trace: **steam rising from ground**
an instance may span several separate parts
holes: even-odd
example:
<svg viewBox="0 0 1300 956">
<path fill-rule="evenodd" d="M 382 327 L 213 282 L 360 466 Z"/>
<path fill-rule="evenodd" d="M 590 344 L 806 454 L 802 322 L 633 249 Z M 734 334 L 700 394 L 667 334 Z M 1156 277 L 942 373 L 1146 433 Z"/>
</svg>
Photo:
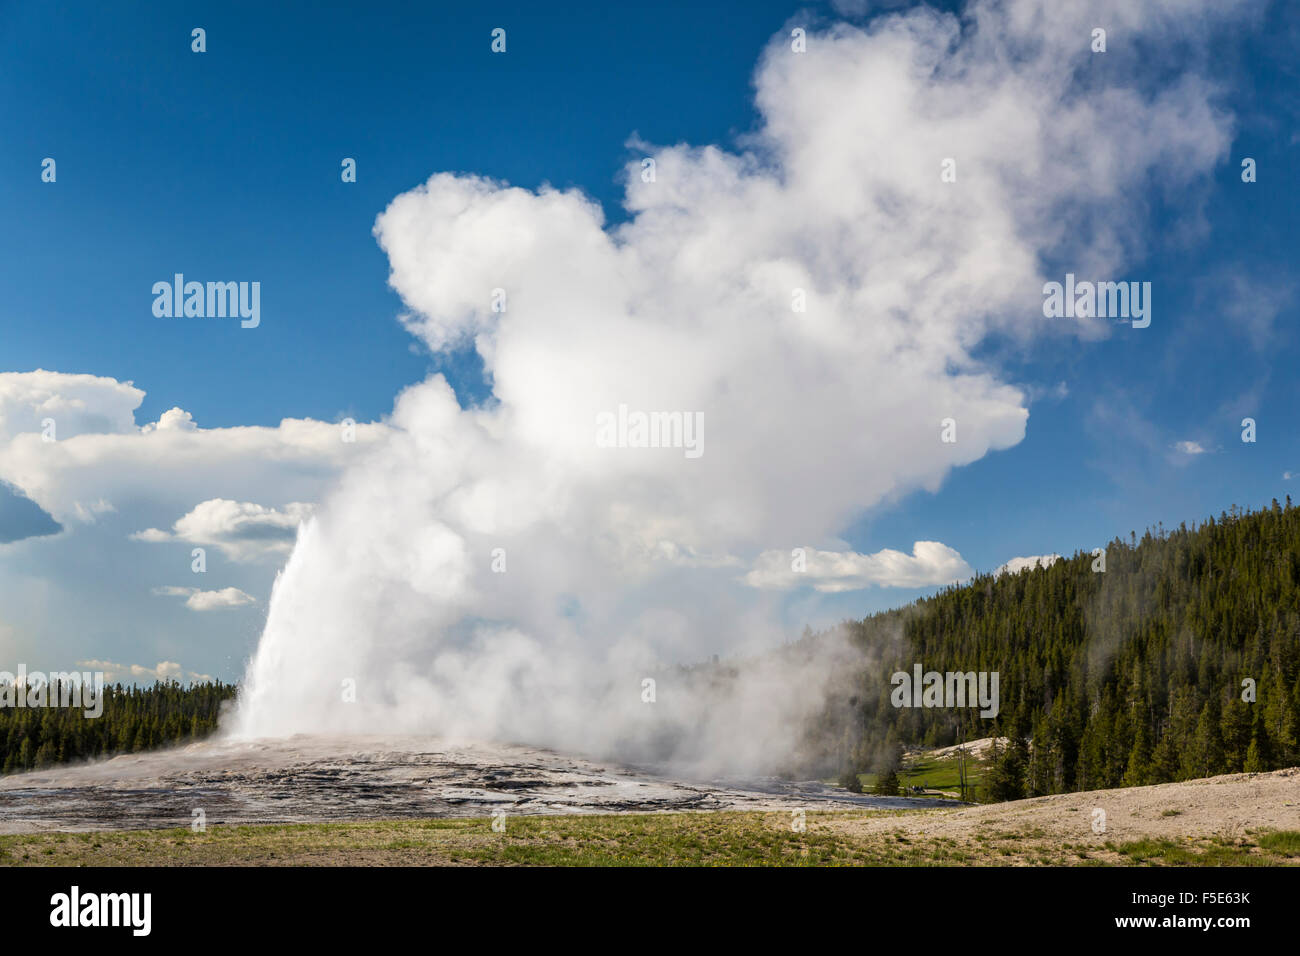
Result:
<svg viewBox="0 0 1300 956">
<path fill-rule="evenodd" d="M 751 769 L 785 759 L 843 663 L 842 650 L 759 660 L 730 681 L 707 669 L 686 682 L 666 665 L 780 645 L 776 592 L 765 588 L 772 551 L 827 547 L 863 509 L 917 488 L 936 489 L 950 469 L 1021 441 L 1028 416 L 1025 395 L 971 355 L 992 331 L 1026 339 L 1041 333 L 1045 263 L 1065 261 L 1078 274 L 1117 277 L 1142 237 L 1138 215 L 1154 182 L 1183 191 L 1227 154 L 1230 120 L 1209 105 L 1210 88 L 1193 74 L 1140 92 L 1126 70 L 1098 71 L 1088 43 L 1099 22 L 1130 41 L 1174 28 L 1186 40 L 1202 27 L 1196 3 L 974 2 L 965 24 L 925 9 L 810 33 L 802 55 L 779 33 L 761 59 L 755 80 L 762 125 L 738 153 L 711 146 L 644 149 L 655 161 L 654 182 L 643 181 L 640 154 L 627 165 L 628 223 L 606 229 L 600 208 L 577 191 L 526 191 L 471 176 L 441 174 L 394 200 L 375 225 L 412 333 L 436 351 L 473 341 L 492 383 L 489 405 L 464 410 L 441 375 L 406 389 L 396 400 L 389 440 L 369 447 L 305 526 L 277 585 L 232 729 L 256 737 L 300 732 L 431 732 L 635 755 L 650 753 Z M 598 448 L 596 419 L 619 409 L 703 413 L 704 455 L 691 459 L 679 449 Z M 1049 332 L 1106 335 L 1104 327 L 1055 325 Z M 957 419 L 957 443 L 940 442 L 940 421 Z M 957 182 L 940 182 L 941 161 L 956 159 Z M 643 702 L 643 678 L 657 680 L 657 702 Z M 343 702 L 343 681 L 356 681 L 356 702 Z M 505 311 L 492 311 L 495 289 L 505 290 Z M 796 289 L 806 292 L 806 312 L 792 309 Z"/>
</svg>

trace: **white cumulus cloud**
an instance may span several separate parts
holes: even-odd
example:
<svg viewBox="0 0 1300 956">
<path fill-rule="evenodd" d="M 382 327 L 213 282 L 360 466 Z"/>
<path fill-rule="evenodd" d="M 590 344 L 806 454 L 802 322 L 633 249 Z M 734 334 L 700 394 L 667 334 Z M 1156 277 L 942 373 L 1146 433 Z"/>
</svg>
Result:
<svg viewBox="0 0 1300 956">
<path fill-rule="evenodd" d="M 136 540 L 157 543 L 175 540 L 197 545 L 214 546 L 234 561 L 250 561 L 264 556 L 288 553 L 298 526 L 311 513 L 312 505 L 293 501 L 280 510 L 248 502 L 238 502 L 225 499 L 212 499 L 201 503 L 175 522 L 171 533 L 153 528 L 134 533 L 131 537 Z"/>
<path fill-rule="evenodd" d="M 155 594 L 166 596 L 186 596 L 186 606 L 190 609 L 199 612 L 232 608 L 254 603 L 256 599 L 235 587 L 227 587 L 222 589 L 205 591 L 198 588 L 174 586 L 165 586 L 154 589 Z"/>
<path fill-rule="evenodd" d="M 237 643 L 249 631 L 242 621 L 232 629 L 225 615 L 195 615 L 181 628 L 175 617 L 190 608 L 229 607 L 231 615 L 250 614 L 256 606 L 235 595 L 187 598 L 187 603 L 149 600 L 151 590 L 191 571 L 191 539 L 210 547 L 209 570 L 220 568 L 222 583 L 245 595 L 264 596 L 271 583 L 274 559 L 285 556 L 298 521 L 351 460 L 364 457 L 390 433 L 385 424 L 360 424 L 348 434 L 335 422 L 287 418 L 275 426 L 204 428 L 179 407 L 163 412 L 155 422 L 136 423 L 145 392 L 134 384 L 105 377 L 38 370 L 0 373 L 0 488 L 13 500 L 30 499 L 50 520 L 12 520 L 24 536 L 0 535 L 0 605 L 13 631 L 0 642 L 0 655 L 35 655 L 65 664 L 75 658 L 121 659 L 136 655 L 201 657 L 206 671 L 230 665 L 248 652 Z M 178 547 L 142 546 L 127 539 L 143 529 L 142 541 L 175 542 Z"/>
<path fill-rule="evenodd" d="M 0 479 L 10 482 L 60 522 L 86 522 L 117 507 L 120 499 L 147 500 L 157 509 L 185 515 L 199 503 L 222 497 L 245 501 L 265 500 L 268 493 L 284 504 L 311 500 L 330 476 L 385 437 L 388 429 L 382 424 L 357 424 L 354 442 L 343 441 L 340 425 L 314 420 L 285 419 L 276 427 L 248 426 L 204 429 L 178 407 L 165 412 L 157 422 L 136 426 L 133 415 L 146 394 L 132 384 L 101 377 L 38 370 L 24 373 L 0 373 Z M 54 421 L 53 441 L 45 440 L 46 420 Z"/>
<path fill-rule="evenodd" d="M 745 576 L 745 583 L 755 588 L 786 589 L 807 585 L 823 593 L 843 592 L 874 586 L 915 588 L 950 584 L 970 578 L 974 572 L 957 551 L 939 542 L 919 541 L 914 543 L 912 555 L 888 548 L 872 554 L 862 554 L 850 551 L 825 551 L 809 548 L 786 551 L 769 550 L 759 555 L 752 570 Z"/>
<path fill-rule="evenodd" d="M 1026 569 L 1041 568 L 1049 567 L 1061 559 L 1060 555 L 1054 553 L 1046 555 L 1015 557 L 998 567 L 994 572 L 994 576 L 999 576 L 1006 573 L 1017 574 Z"/>
</svg>

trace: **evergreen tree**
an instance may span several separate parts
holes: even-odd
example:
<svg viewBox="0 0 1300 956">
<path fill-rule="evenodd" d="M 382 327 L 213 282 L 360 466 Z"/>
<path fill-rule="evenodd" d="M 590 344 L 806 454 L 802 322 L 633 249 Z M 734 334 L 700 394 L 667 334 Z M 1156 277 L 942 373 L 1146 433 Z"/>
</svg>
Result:
<svg viewBox="0 0 1300 956">
<path fill-rule="evenodd" d="M 1268 771 L 1272 764 L 1272 750 L 1263 718 L 1261 712 L 1257 710 L 1250 741 L 1243 768 L 1245 772 L 1256 773 Z"/>
<path fill-rule="evenodd" d="M 1128 763 L 1123 780 L 1123 786 L 1140 786 L 1153 782 L 1153 757 L 1150 736 L 1145 719 L 1137 719 L 1136 724 L 1136 733 L 1134 743 L 1129 755 Z"/>
<path fill-rule="evenodd" d="M 1093 555 L 1085 552 L 1016 574 L 983 575 L 902 608 L 842 625 L 861 658 L 856 670 L 850 665 L 811 728 L 808 740 L 843 740 L 851 753 L 875 754 L 887 738 L 932 747 L 1007 733 L 1012 723 L 1033 729 L 1032 747 L 999 750 L 986 790 L 1029 795 L 1180 780 L 1246 769 L 1265 770 L 1300 765 L 1300 510 L 1290 501 L 1252 514 L 1236 506 L 1202 524 L 1130 534 L 1107 543 L 1105 572 L 1093 572 Z M 892 707 L 890 674 L 910 671 L 919 661 L 927 672 L 998 671 L 1002 709 L 996 721 L 982 720 L 973 709 Z M 1259 701 L 1248 704 L 1239 697 L 1246 676 L 1257 682 Z M 811 633 L 802 642 L 811 654 L 833 637 Z M 843 699 L 852 697 L 856 719 L 846 723 Z"/>
<path fill-rule="evenodd" d="M 113 685 L 103 689 L 103 713 L 98 717 L 85 717 L 84 708 L 68 706 L 0 708 L 0 771 L 7 774 L 87 758 L 107 756 L 176 743 L 214 731 L 221 705 L 234 697 L 235 687 L 221 683 L 199 684 L 184 687 L 173 682 L 159 682 L 151 687 Z M 60 703 L 60 686 L 51 686 L 51 701 Z"/>
</svg>

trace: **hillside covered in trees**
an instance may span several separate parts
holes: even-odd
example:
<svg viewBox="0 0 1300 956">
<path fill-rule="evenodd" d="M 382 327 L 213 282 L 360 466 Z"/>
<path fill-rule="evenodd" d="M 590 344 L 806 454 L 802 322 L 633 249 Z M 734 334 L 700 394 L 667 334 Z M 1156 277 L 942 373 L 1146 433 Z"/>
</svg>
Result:
<svg viewBox="0 0 1300 956">
<path fill-rule="evenodd" d="M 1252 514 L 1235 509 L 1196 527 L 1161 528 L 1106 545 L 1102 572 L 1093 554 L 1083 553 L 1016 574 L 984 575 L 911 605 L 843 625 L 863 661 L 841 691 L 833 694 L 815 732 L 832 745 L 840 771 L 888 773 L 897 766 L 901 745 L 941 746 L 994 735 L 1011 738 L 991 771 L 990 798 L 999 799 L 1183 780 L 1231 772 L 1268 770 L 1300 764 L 1300 509 L 1287 502 Z M 1000 713 L 982 720 L 976 708 L 893 706 L 891 675 L 920 663 L 926 671 L 1000 673 Z M 831 639 L 830 633 L 804 637 L 812 643 Z"/>
<path fill-rule="evenodd" d="M 149 687 L 114 685 L 103 687 L 104 703 L 102 715 L 88 719 L 80 707 L 0 708 L 0 771 L 6 774 L 41 768 L 75 760 L 136 752 L 204 737 L 216 729 L 221 704 L 235 696 L 236 686 L 215 682 L 185 686 L 172 682 L 159 682 Z"/>
</svg>

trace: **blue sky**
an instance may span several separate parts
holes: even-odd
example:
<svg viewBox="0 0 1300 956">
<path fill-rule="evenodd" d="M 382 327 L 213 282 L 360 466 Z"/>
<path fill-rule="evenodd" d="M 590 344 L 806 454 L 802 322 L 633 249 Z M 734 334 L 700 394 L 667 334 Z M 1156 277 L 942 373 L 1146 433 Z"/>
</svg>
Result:
<svg viewBox="0 0 1300 956">
<path fill-rule="evenodd" d="M 432 4 L 197 4 L 135 5 L 7 3 L 0 19 L 0 208 L 0 372 L 84 373 L 133 383 L 146 393 L 134 417 L 138 426 L 179 405 L 203 428 L 277 424 L 285 418 L 380 420 L 401 389 L 443 370 L 465 403 L 488 394 L 472 349 L 434 356 L 396 321 L 406 307 L 388 284 L 389 262 L 372 233 L 376 217 L 394 198 L 440 171 L 477 173 L 528 188 L 576 187 L 602 204 L 608 222 L 624 221 L 621 169 L 636 153 L 627 142 L 736 145 L 757 123 L 752 84 L 756 61 L 772 37 L 795 24 L 822 25 L 838 15 L 829 5 L 762 3 L 491 5 L 463 8 Z M 988 338 L 977 353 L 1031 396 L 1025 440 L 950 472 L 938 491 L 914 490 L 864 508 L 842 530 L 843 541 L 860 553 L 941 540 L 982 571 L 1016 556 L 1089 549 L 1130 530 L 1196 521 L 1236 504 L 1257 508 L 1300 487 L 1300 389 L 1297 162 L 1300 138 L 1297 74 L 1300 9 L 1275 2 L 1214 41 L 1214 56 L 1195 64 L 1225 92 L 1219 105 L 1233 115 L 1230 155 L 1188 189 L 1151 189 L 1146 207 L 1126 211 L 1146 232 L 1128 276 L 1154 285 L 1154 320 L 1148 329 L 1117 328 L 1105 340 Z M 0 617 L 25 652 L 76 629 L 63 654 L 109 660 L 185 660 L 185 669 L 233 679 L 260 629 L 263 602 L 217 616 L 158 610 L 158 598 L 123 594 L 83 613 L 30 606 Z M 150 286 L 178 271 L 197 278 L 260 279 L 264 320 L 254 336 L 229 323 L 179 323 L 152 316 Z M 45 538 L 0 546 L 0 575 L 52 574 L 95 581 L 121 559 L 109 545 L 133 531 L 124 502 L 113 501 L 116 515 L 84 528 L 77 551 Z M 876 587 L 827 598 L 811 614 L 823 621 L 900 604 L 927 590 Z M 1101 69 L 1129 70 L 1153 85 L 1182 69 L 1172 54 L 1145 56 L 1116 35 Z M 270 574 L 265 568 L 229 579 L 264 602 Z M 25 504 L 0 508 L 22 530 L 40 526 Z M 489 33 L 507 27 L 508 55 L 491 55 Z M 357 183 L 340 182 L 341 158 L 357 159 Z M 785 611 L 792 630 L 808 607 L 795 595 Z M 190 29 L 207 31 L 207 53 L 190 52 Z M 1245 415 L 1258 421 L 1257 443 L 1239 440 Z M 1257 160 L 1258 182 L 1241 182 L 1241 158 Z M 40 181 L 42 158 L 57 159 L 57 183 Z M 202 631 L 202 645 L 177 635 L 191 626 Z M 167 527 L 176 516 L 158 513 L 150 526 Z"/>
</svg>

